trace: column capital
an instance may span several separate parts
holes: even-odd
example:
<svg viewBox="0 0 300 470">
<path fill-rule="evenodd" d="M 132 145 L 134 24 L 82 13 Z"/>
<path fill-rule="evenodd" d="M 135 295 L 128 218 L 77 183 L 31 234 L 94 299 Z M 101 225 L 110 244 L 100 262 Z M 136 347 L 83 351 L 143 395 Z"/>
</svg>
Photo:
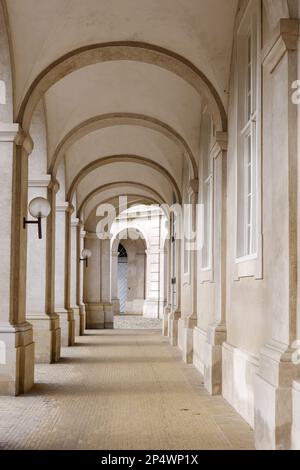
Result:
<svg viewBox="0 0 300 470">
<path fill-rule="evenodd" d="M 190 196 L 197 194 L 199 189 L 199 180 L 196 178 L 189 180 L 188 192 Z"/>
<path fill-rule="evenodd" d="M 211 157 L 214 159 L 218 157 L 221 153 L 227 152 L 228 144 L 228 136 L 227 132 L 221 132 L 217 131 L 216 133 L 216 137 L 215 142 L 211 150 Z"/>
<path fill-rule="evenodd" d="M 38 188 L 36 187 L 44 188 L 48 188 L 51 182 L 51 176 L 49 175 L 44 175 L 37 179 L 33 179 L 28 181 L 28 187 L 33 187 Z"/>
<path fill-rule="evenodd" d="M 97 233 L 93 232 L 86 232 L 85 234 L 85 238 L 88 239 L 92 239 L 101 241 L 100 240 L 98 236 Z"/>
<path fill-rule="evenodd" d="M 34 147 L 34 143 L 29 133 L 24 133 L 24 132 L 19 125 L 19 130 L 16 136 L 15 137 L 14 141 L 17 146 L 22 148 L 26 153 L 29 156 L 32 152 Z"/>
<path fill-rule="evenodd" d="M 53 190 L 54 193 L 57 194 L 60 188 L 60 186 L 59 182 L 55 179 L 51 179 L 49 183 L 48 188 L 49 190 Z"/>
<path fill-rule="evenodd" d="M 67 211 L 70 215 L 74 213 L 75 209 L 72 203 L 68 202 Z"/>
<path fill-rule="evenodd" d="M 82 229 L 84 227 L 84 223 L 79 217 L 78 221 L 78 225 L 77 225 L 79 229 Z"/>
<path fill-rule="evenodd" d="M 299 32 L 299 26 L 300 24 L 298 19 L 289 19 L 283 18 L 280 19 L 276 29 L 276 33 L 275 40 L 271 45 L 265 54 L 263 58 L 263 64 L 268 68 L 270 73 L 273 73 L 277 66 L 288 51 L 293 51 L 297 50 L 298 46 Z"/>
<path fill-rule="evenodd" d="M 15 123 L 6 123 L 0 122 L 0 142 L 14 142 L 17 137 L 19 133 L 20 128 L 19 124 Z"/>
<path fill-rule="evenodd" d="M 56 205 L 56 208 L 55 208 L 57 212 L 67 212 L 69 204 L 65 202 L 66 203 L 61 203 Z"/>
</svg>

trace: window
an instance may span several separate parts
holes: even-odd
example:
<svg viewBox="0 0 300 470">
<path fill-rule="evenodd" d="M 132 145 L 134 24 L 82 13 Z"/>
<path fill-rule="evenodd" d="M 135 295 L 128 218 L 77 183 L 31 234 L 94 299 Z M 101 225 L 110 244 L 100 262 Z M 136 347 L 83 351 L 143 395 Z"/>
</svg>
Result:
<svg viewBox="0 0 300 470">
<path fill-rule="evenodd" d="M 185 281 L 189 282 L 190 266 L 191 250 L 191 246 L 192 242 L 191 238 L 192 226 L 191 228 L 192 222 L 192 221 L 191 198 L 189 196 L 188 200 L 188 204 L 184 204 L 184 234 L 183 232 L 184 237 L 183 239 L 184 245 L 184 269 Z"/>
<path fill-rule="evenodd" d="M 259 4 L 258 0 L 252 0 L 247 9 L 238 31 L 237 40 L 237 88 L 238 92 L 237 101 L 237 143 L 236 166 L 236 262 L 240 263 L 249 261 L 258 258 L 260 247 L 260 186 L 259 182 L 260 178 L 259 126 L 260 97 L 259 92 L 260 87 L 259 52 L 260 41 L 258 23 L 259 18 L 258 9 Z M 249 269 L 244 270 L 244 275 L 254 275 L 256 270 L 253 263 Z"/>
<path fill-rule="evenodd" d="M 258 78 L 257 68 L 258 58 L 257 21 L 256 0 L 250 4 L 250 9 L 247 13 L 243 21 L 238 39 L 238 134 L 237 157 L 237 235 L 236 258 L 247 258 L 256 256 L 257 252 L 257 157 L 258 146 L 257 142 L 258 100 L 257 86 Z"/>
<path fill-rule="evenodd" d="M 176 216 L 174 212 L 172 212 L 171 215 L 171 270 L 172 274 L 171 281 L 171 298 L 172 308 L 175 309 L 177 305 L 177 301 L 176 284 L 177 271 L 176 248 Z"/>
<path fill-rule="evenodd" d="M 203 217 L 203 232 L 202 263 L 202 270 L 212 270 L 212 246 L 213 208 L 213 160 L 211 156 L 211 150 L 215 141 L 215 128 L 212 119 L 205 115 L 203 125 L 207 132 L 206 138 L 207 144 L 204 149 L 202 156 L 202 187 Z"/>
</svg>

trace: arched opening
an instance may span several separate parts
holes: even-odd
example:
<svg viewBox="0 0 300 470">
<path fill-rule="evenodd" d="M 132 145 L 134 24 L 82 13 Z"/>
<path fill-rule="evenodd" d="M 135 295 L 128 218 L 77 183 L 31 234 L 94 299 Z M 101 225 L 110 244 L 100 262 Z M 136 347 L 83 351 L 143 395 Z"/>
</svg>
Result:
<svg viewBox="0 0 300 470">
<path fill-rule="evenodd" d="M 134 229 L 130 229 L 127 237 L 123 232 L 119 239 L 117 263 L 117 275 L 112 282 L 117 282 L 117 286 L 112 285 L 112 289 L 118 293 L 119 311 L 120 315 L 143 315 L 145 301 L 146 299 L 146 276 L 147 266 L 146 243 L 144 239 L 138 231 Z"/>
<path fill-rule="evenodd" d="M 118 253 L 118 295 L 120 307 L 120 314 L 125 313 L 126 307 L 127 298 L 128 280 L 128 255 L 126 250 L 124 246 L 119 242 Z"/>
</svg>

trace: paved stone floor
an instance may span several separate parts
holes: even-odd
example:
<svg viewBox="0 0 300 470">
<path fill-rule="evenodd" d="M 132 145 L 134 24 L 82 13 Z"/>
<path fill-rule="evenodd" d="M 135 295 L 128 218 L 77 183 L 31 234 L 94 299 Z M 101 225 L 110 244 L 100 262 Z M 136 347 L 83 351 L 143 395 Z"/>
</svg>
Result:
<svg viewBox="0 0 300 470">
<path fill-rule="evenodd" d="M 162 327 L 162 320 L 158 319 L 150 318 L 146 318 L 141 315 L 120 314 L 114 316 L 114 329 L 126 329 L 137 330 L 150 329 L 157 330 L 161 331 Z"/>
<path fill-rule="evenodd" d="M 176 349 L 169 346 L 167 340 L 154 331 L 101 331 L 91 331 L 79 339 L 76 346 L 64 349 L 62 361 L 55 365 L 36 365 L 36 384 L 30 395 L 17 397 L 0 397 L 0 448 L 5 449 L 192 449 L 253 449 L 253 431 L 221 397 L 210 397 L 204 389 L 200 376 L 193 366 L 182 363 Z"/>
</svg>

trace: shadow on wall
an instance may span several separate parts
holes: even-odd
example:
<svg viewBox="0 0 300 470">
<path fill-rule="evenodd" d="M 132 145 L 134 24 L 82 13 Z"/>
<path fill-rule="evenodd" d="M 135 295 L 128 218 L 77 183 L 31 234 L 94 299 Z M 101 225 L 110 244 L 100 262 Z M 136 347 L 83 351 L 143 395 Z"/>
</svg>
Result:
<svg viewBox="0 0 300 470">
<path fill-rule="evenodd" d="M 258 358 L 247 353 L 227 343 L 223 343 L 222 352 L 222 392 L 223 396 L 254 429 L 254 388 L 256 375 L 258 371 Z"/>
</svg>

